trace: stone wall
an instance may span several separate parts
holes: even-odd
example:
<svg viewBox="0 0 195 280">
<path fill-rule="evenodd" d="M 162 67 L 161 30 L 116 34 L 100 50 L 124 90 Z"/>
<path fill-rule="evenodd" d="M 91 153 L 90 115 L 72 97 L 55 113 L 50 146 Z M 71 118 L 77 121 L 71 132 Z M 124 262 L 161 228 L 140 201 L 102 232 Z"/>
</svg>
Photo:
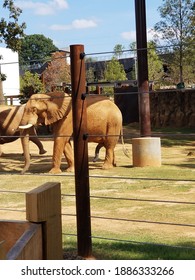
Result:
<svg viewBox="0 0 195 280">
<path fill-rule="evenodd" d="M 151 123 L 152 127 L 195 127 L 195 90 L 189 90 L 164 90 L 154 91 L 150 92 L 150 103 Z M 139 121 L 138 98 L 137 92 L 137 88 L 133 87 L 123 87 L 121 88 L 116 88 L 115 91 L 116 94 L 114 99 L 116 104 L 120 109 L 123 115 L 123 123 L 126 124 Z"/>
<path fill-rule="evenodd" d="M 195 127 L 195 90 L 172 90 L 164 91 L 160 91 L 152 92 L 150 94 L 150 101 L 151 123 L 152 127 Z"/>
</svg>

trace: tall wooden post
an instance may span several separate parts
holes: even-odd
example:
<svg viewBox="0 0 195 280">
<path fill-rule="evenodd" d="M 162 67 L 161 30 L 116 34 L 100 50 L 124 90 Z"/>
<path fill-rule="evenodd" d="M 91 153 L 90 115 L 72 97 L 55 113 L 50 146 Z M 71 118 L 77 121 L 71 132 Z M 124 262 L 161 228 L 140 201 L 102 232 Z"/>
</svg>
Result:
<svg viewBox="0 0 195 280">
<path fill-rule="evenodd" d="M 85 257 L 91 257 L 92 252 L 91 231 L 90 206 L 89 187 L 89 179 L 88 156 L 87 129 L 87 117 L 86 104 L 87 100 L 85 99 L 86 87 L 85 71 L 84 54 L 84 45 L 70 45 L 71 69 L 72 95 L 73 130 L 74 150 L 75 172 L 75 180 L 76 202 L 77 226 L 77 233 L 78 255 Z"/>
<path fill-rule="evenodd" d="M 136 27 L 137 54 L 138 70 L 138 84 L 139 108 L 140 128 L 140 132 L 141 136 L 148 137 L 146 136 L 151 136 L 150 112 L 149 90 L 148 75 L 148 71 L 147 48 L 147 44 L 146 23 L 146 19 L 145 0 L 135 0 Z"/>
<path fill-rule="evenodd" d="M 139 110 L 140 132 L 140 138 L 134 138 L 132 142 L 132 150 L 133 166 L 137 166 L 141 167 L 148 166 L 161 166 L 161 160 L 160 139 L 151 137 L 150 105 L 148 73 L 147 45 L 146 21 L 146 17 L 145 0 L 135 0 L 136 27 L 137 52 L 138 70 L 138 90 Z"/>
</svg>

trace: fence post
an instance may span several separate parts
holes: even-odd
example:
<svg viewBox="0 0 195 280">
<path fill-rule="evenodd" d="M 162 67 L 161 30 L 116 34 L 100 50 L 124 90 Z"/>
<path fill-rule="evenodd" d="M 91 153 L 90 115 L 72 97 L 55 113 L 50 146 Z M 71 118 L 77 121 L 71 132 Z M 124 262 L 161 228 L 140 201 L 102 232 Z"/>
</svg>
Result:
<svg viewBox="0 0 195 280">
<path fill-rule="evenodd" d="M 77 226 L 77 237 L 78 255 L 85 257 L 91 257 L 92 253 L 91 230 L 90 207 L 89 184 L 88 152 L 87 133 L 87 118 L 86 103 L 87 101 L 84 94 L 86 93 L 85 65 L 84 58 L 84 45 L 70 45 L 71 71 L 72 93 L 72 103 L 73 125 L 74 154 L 75 168 L 75 180 L 76 202 Z"/>
<path fill-rule="evenodd" d="M 137 52 L 138 70 L 138 88 L 139 106 L 140 128 L 140 134 L 141 138 L 134 138 L 132 144 L 133 166 L 161 166 L 161 161 L 160 138 L 151 138 L 150 104 L 149 87 L 148 76 L 148 69 L 147 46 L 146 21 L 146 15 L 145 0 L 135 0 L 136 29 Z"/>
<path fill-rule="evenodd" d="M 50 260 L 59 260 L 63 258 L 62 249 L 62 235 L 61 212 L 61 196 L 60 183 L 48 182 L 32 190 L 26 194 L 26 219 L 31 222 L 38 223 L 42 223 L 43 229 L 43 259 Z"/>
<path fill-rule="evenodd" d="M 148 71 L 147 50 L 147 46 L 146 23 L 146 17 L 145 4 L 145 0 L 135 0 L 135 4 L 136 26 L 136 31 L 137 51 L 138 73 L 138 88 L 139 104 L 140 128 L 140 132 L 141 136 L 148 137 L 146 136 L 151 136 L 150 112 L 149 90 L 148 75 Z"/>
</svg>

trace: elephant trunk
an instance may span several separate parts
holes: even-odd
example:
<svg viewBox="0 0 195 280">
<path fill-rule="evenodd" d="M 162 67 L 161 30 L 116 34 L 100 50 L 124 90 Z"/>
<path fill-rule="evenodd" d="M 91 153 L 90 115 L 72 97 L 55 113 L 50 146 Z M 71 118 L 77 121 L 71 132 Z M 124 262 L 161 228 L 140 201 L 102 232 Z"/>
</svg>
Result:
<svg viewBox="0 0 195 280">
<path fill-rule="evenodd" d="M 23 149 L 24 154 L 25 164 L 22 171 L 21 170 L 21 174 L 23 174 L 29 169 L 30 163 L 30 158 L 29 143 L 29 134 L 26 133 L 26 130 L 22 130 L 21 133 L 21 141 Z"/>
</svg>

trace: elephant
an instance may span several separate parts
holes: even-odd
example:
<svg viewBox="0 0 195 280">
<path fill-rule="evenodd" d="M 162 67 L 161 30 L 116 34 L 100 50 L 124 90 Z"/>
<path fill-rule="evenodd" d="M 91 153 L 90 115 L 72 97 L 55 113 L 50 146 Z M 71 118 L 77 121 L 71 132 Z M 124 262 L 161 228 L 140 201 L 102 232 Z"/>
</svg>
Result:
<svg viewBox="0 0 195 280">
<path fill-rule="evenodd" d="M 66 170 L 68 172 L 74 172 L 74 162 L 73 151 L 70 142 L 70 138 L 73 132 L 72 115 L 72 106 L 71 97 L 62 92 L 51 92 L 53 93 L 41 94 L 33 94 L 26 104 L 26 105 L 23 117 L 19 129 L 25 129 L 40 122 L 45 123 L 45 125 L 52 125 L 54 136 L 52 166 L 50 173 L 56 174 L 61 172 L 60 166 L 62 154 L 64 153 L 68 166 Z M 92 96 L 88 95 L 86 99 L 87 107 L 87 122 L 88 142 L 100 143 L 106 148 L 105 159 L 102 168 L 107 169 L 111 168 L 116 165 L 115 160 L 114 149 L 120 137 L 122 129 L 122 115 L 119 109 L 109 98 L 101 96 Z M 59 137 L 63 135 L 65 137 Z"/>
<path fill-rule="evenodd" d="M 25 160 L 25 164 L 24 168 L 22 172 L 23 173 L 27 170 L 30 164 L 30 157 L 28 143 L 28 137 L 35 144 L 36 144 L 39 149 L 39 154 L 44 154 L 46 153 L 40 140 L 38 139 L 35 128 L 34 126 L 24 131 L 19 130 L 18 127 L 21 121 L 24 112 L 25 104 L 16 106 L 1 105 L 0 108 L 0 145 L 12 142 L 16 140 L 21 136 L 21 141 L 23 149 Z M 0 156 L 2 153 L 0 148 L 0 150 Z"/>
<path fill-rule="evenodd" d="M 99 158 L 99 154 L 100 150 L 104 145 L 101 143 L 100 143 L 96 146 L 95 151 L 95 155 L 93 159 L 93 162 L 97 162 Z"/>
</svg>

